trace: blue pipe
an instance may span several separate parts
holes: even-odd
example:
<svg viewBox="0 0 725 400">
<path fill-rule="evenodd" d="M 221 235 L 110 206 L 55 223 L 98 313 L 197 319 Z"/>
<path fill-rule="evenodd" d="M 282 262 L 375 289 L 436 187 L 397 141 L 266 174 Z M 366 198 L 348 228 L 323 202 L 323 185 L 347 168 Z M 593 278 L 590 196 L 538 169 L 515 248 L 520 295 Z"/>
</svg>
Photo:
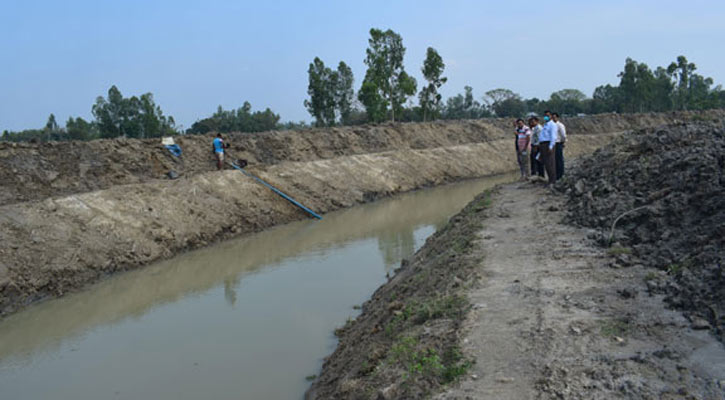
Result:
<svg viewBox="0 0 725 400">
<path fill-rule="evenodd" d="M 234 163 L 230 163 L 233 167 L 248 176 L 251 177 L 257 181 L 270 189 L 282 197 L 298 207 L 305 211 L 313 217 L 321 220 L 322 217 L 310 209 L 306 207 L 292 198 L 270 184 L 240 167 Z"/>
</svg>

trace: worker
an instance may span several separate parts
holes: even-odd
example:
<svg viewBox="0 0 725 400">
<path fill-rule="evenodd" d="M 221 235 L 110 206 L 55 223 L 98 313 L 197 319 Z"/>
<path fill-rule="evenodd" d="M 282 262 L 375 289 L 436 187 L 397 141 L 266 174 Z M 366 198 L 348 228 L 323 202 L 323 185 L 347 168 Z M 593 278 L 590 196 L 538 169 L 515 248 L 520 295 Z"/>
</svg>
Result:
<svg viewBox="0 0 725 400">
<path fill-rule="evenodd" d="M 213 142 L 213 149 L 217 162 L 217 166 L 218 170 L 223 170 L 225 152 L 224 151 L 225 145 L 221 133 L 218 133 L 216 137 Z M 228 143 L 226 147 L 228 148 Z"/>
</svg>

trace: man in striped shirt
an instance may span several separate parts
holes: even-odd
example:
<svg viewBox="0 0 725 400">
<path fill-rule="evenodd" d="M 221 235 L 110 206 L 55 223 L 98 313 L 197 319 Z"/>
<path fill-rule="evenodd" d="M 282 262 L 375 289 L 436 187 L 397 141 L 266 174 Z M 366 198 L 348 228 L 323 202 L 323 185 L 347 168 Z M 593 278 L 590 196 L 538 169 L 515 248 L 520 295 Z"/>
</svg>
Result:
<svg viewBox="0 0 725 400">
<path fill-rule="evenodd" d="M 558 128 L 555 122 L 553 121 L 551 112 L 547 110 L 544 117 L 545 124 L 539 136 L 539 148 L 542 162 L 544 165 L 548 179 L 548 186 L 556 182 L 555 153 L 555 148 L 558 132 Z"/>
</svg>

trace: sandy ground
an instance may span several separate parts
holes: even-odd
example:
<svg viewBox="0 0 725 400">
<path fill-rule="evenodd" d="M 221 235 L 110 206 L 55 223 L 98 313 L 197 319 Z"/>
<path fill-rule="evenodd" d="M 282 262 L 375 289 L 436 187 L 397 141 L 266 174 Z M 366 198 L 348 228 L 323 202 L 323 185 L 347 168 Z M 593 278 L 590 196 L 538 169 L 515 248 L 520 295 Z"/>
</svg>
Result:
<svg viewBox="0 0 725 400">
<path fill-rule="evenodd" d="M 611 268 L 611 255 L 587 238 L 593 232 L 560 223 L 563 213 L 563 199 L 529 182 L 503 186 L 494 197 L 492 208 L 476 240 L 473 251 L 482 255 L 480 283 L 468 292 L 473 306 L 464 324 L 462 343 L 463 353 L 476 360 L 464 378 L 435 399 L 720 399 L 725 398 L 725 348 L 707 330 L 694 330 L 680 312 L 667 309 L 660 295 L 649 295 L 645 282 L 652 270 L 643 267 Z"/>
</svg>

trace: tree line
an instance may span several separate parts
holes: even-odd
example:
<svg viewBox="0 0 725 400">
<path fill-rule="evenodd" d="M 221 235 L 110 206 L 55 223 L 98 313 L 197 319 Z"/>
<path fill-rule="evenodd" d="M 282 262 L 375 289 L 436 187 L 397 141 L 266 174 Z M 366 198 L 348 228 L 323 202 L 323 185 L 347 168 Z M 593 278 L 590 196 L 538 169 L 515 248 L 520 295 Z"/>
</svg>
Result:
<svg viewBox="0 0 725 400">
<path fill-rule="evenodd" d="M 471 86 L 465 86 L 463 92 L 443 100 L 439 90 L 447 81 L 443 59 L 436 49 L 428 46 L 421 70 L 424 81 L 419 91 L 416 79 L 404 70 L 405 47 L 401 36 L 395 31 L 372 28 L 364 61 L 367 69 L 363 80 L 356 93 L 352 69 L 342 60 L 334 70 L 317 57 L 309 64 L 307 98 L 304 105 L 317 126 L 354 125 L 387 121 L 417 121 L 467 119 L 494 117 L 521 117 L 531 114 L 542 114 L 547 108 L 565 115 L 594 114 L 611 112 L 624 113 L 725 108 L 725 92 L 721 85 L 714 86 L 714 79 L 697 74 L 697 66 L 682 55 L 667 66 L 652 69 L 646 64 L 627 57 L 617 85 L 606 84 L 596 87 L 591 98 L 577 89 L 563 89 L 552 93 L 548 99 L 525 98 L 506 88 L 491 89 L 477 99 Z M 98 96 L 92 107 L 93 121 L 87 121 L 80 117 L 70 117 L 62 128 L 51 113 L 44 128 L 14 132 L 5 130 L 0 137 L 2 141 L 86 140 L 117 137 L 148 138 L 181 134 L 203 134 L 209 132 L 257 132 L 278 129 L 301 129 L 310 127 L 306 122 L 280 122 L 280 115 L 268 108 L 262 111 L 253 111 L 250 103 L 245 101 L 239 109 L 225 110 L 220 106 L 211 116 L 196 121 L 186 132 L 176 125 L 173 117 L 164 114 L 150 93 L 124 98 L 117 86 L 111 86 L 106 97 Z"/>
<path fill-rule="evenodd" d="M 69 117 L 64 127 L 59 126 L 53 113 L 49 115 L 46 125 L 40 129 L 31 129 L 15 132 L 5 130 L 0 137 L 0 141 L 47 141 L 86 140 L 121 137 L 136 138 L 151 138 L 184 134 L 203 134 L 211 131 L 220 132 L 256 132 L 277 129 L 296 129 L 307 125 L 303 123 L 289 123 L 279 124 L 280 116 L 268 108 L 263 111 L 252 111 L 251 103 L 245 102 L 238 110 L 224 110 L 220 105 L 213 115 L 196 122 L 185 132 L 178 128 L 173 117 L 164 115 L 161 107 L 155 104 L 152 93 L 146 93 L 139 96 L 124 97 L 115 85 L 109 89 L 106 97 L 98 96 L 92 107 L 93 121 L 87 121 L 80 117 Z"/>
<path fill-rule="evenodd" d="M 526 99 L 509 89 L 500 88 L 487 91 L 478 101 L 475 97 L 471 86 L 464 86 L 464 92 L 442 101 L 439 90 L 448 80 L 443 75 L 445 67 L 442 57 L 434 48 L 428 47 L 421 71 L 425 81 L 417 96 L 418 104 L 409 99 L 416 93 L 417 81 L 404 71 L 403 62 L 406 49 L 399 34 L 391 30 L 384 31 L 372 28 L 364 60 L 367 70 L 357 95 L 358 102 L 352 105 L 346 103 L 345 114 L 354 118 L 342 118 L 342 108 L 333 100 L 341 89 L 337 72 L 325 68 L 320 58 L 315 58 L 308 71 L 309 78 L 308 95 L 305 105 L 318 126 L 346 125 L 365 122 L 400 121 L 426 121 L 432 119 L 466 119 L 492 117 L 522 117 L 529 114 L 542 114 L 544 110 L 551 109 L 567 115 L 592 114 L 611 112 L 624 113 L 683 110 L 698 110 L 725 107 L 725 92 L 720 85 L 713 87 L 713 80 L 697 74 L 695 64 L 680 56 L 668 66 L 651 69 L 645 64 L 627 57 L 623 70 L 617 75 L 620 79 L 619 85 L 598 85 L 590 99 L 578 89 L 564 89 L 554 92 L 546 100 L 535 98 Z M 353 79 L 351 70 L 346 72 L 344 92 L 349 94 Z M 347 66 L 342 60 L 339 66 Z"/>
</svg>

